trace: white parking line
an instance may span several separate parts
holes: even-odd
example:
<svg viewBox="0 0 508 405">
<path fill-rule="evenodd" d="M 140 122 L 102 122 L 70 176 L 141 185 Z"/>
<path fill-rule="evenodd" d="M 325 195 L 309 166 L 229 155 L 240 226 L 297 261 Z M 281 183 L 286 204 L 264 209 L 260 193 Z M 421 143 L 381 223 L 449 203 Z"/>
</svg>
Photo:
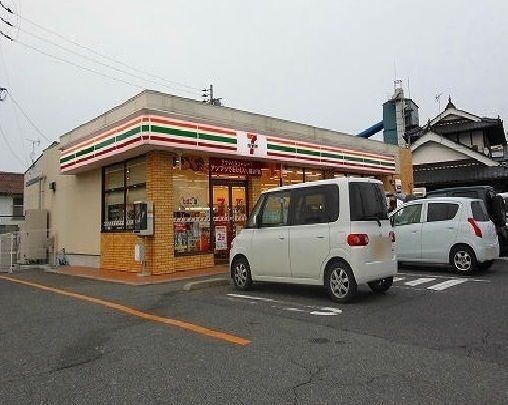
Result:
<svg viewBox="0 0 508 405">
<path fill-rule="evenodd" d="M 416 286 L 425 283 L 430 282 L 436 280 L 436 278 L 432 277 L 423 277 L 415 280 L 404 282 L 405 285 L 412 286 Z"/>
<path fill-rule="evenodd" d="M 443 282 L 427 287 L 427 289 L 438 291 L 441 291 L 453 286 L 461 284 L 468 281 L 468 279 L 453 279 L 451 280 L 443 281 Z"/>
<path fill-rule="evenodd" d="M 257 301 L 275 304 L 278 304 L 271 307 L 286 311 L 293 312 L 305 312 L 311 315 L 322 316 L 333 316 L 341 314 L 342 310 L 338 308 L 332 307 L 325 307 L 313 306 L 305 305 L 293 302 L 289 302 L 281 301 L 269 298 L 252 296 L 253 295 L 241 294 L 233 294 L 231 293 L 226 295 L 232 299 L 241 299 L 250 300 L 251 303 L 255 303 L 251 301 Z"/>
<path fill-rule="evenodd" d="M 397 274 L 403 275 L 406 276 L 423 277 L 427 277 L 430 275 L 428 274 L 414 273 L 408 272 L 410 273 L 404 272 L 398 272 Z M 432 274 L 432 277 L 436 278 L 453 279 L 463 279 L 460 277 L 448 276 L 444 276 Z M 485 282 L 490 283 L 491 281 L 490 280 L 469 278 L 466 280 L 470 281 L 481 282 Z"/>
<path fill-rule="evenodd" d="M 235 298 L 241 298 L 255 300 L 266 302 L 278 302 L 274 300 L 269 298 L 260 297 L 256 297 L 248 295 L 240 294 L 226 294 L 229 296 Z"/>
<path fill-rule="evenodd" d="M 394 277 L 393 281 L 396 282 L 401 281 L 407 279 L 404 277 Z"/>
</svg>

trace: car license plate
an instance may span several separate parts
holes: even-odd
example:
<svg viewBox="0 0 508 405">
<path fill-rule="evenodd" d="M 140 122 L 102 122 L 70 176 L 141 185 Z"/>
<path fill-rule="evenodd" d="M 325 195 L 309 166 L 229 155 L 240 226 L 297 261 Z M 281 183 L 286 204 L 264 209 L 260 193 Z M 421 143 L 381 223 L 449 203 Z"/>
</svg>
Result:
<svg viewBox="0 0 508 405">
<path fill-rule="evenodd" d="M 385 238 L 375 238 L 373 244 L 372 249 L 374 258 L 383 260 L 389 258 L 391 254 L 391 242 L 389 239 Z"/>
</svg>

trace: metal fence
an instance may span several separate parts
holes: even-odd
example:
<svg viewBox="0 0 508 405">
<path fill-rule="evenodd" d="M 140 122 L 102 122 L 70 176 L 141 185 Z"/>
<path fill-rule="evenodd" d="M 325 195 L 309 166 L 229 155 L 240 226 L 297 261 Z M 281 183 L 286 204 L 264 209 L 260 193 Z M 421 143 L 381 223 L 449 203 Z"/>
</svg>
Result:
<svg viewBox="0 0 508 405">
<path fill-rule="evenodd" d="M 18 266 L 19 258 L 19 247 L 20 243 L 19 236 L 19 232 L 13 232 L 15 233 L 0 234 L 0 272 L 11 272 L 15 270 Z"/>
<path fill-rule="evenodd" d="M 48 229 L 21 231 L 0 234 L 0 272 L 11 272 L 17 269 L 21 265 L 35 265 L 52 264 L 50 258 L 54 258 L 53 249 L 53 240 L 48 237 Z"/>
</svg>

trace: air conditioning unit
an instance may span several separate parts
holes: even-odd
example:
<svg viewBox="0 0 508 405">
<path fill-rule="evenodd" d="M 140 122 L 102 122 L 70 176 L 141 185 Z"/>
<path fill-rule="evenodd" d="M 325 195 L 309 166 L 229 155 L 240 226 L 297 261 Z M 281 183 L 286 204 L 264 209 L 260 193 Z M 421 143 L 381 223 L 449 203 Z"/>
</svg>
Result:
<svg viewBox="0 0 508 405">
<path fill-rule="evenodd" d="M 56 182 L 50 182 L 49 185 L 49 189 L 53 191 L 56 191 Z"/>
</svg>

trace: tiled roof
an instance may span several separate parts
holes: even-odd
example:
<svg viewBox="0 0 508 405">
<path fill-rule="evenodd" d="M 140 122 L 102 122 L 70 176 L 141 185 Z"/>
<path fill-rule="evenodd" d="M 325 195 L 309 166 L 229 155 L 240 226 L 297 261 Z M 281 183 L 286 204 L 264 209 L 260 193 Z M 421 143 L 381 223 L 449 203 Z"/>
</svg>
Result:
<svg viewBox="0 0 508 405">
<path fill-rule="evenodd" d="M 17 194 L 23 194 L 24 186 L 24 175 L 21 173 L 4 172 L 0 172 L 0 194 L 10 194 L 8 195 Z"/>
</svg>

